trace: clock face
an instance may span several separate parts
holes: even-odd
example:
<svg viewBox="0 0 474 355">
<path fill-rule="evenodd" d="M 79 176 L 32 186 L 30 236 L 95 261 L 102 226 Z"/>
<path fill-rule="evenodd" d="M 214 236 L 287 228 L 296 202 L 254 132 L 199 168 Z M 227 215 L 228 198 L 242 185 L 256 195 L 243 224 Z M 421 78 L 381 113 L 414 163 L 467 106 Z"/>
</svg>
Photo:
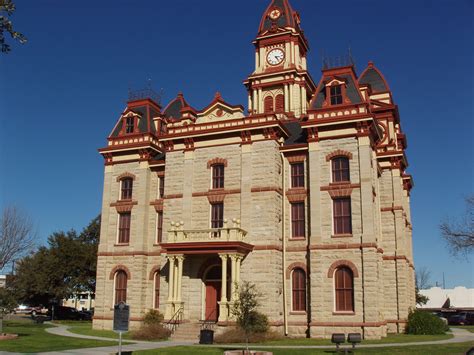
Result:
<svg viewBox="0 0 474 355">
<path fill-rule="evenodd" d="M 282 63 L 285 57 L 285 54 L 283 50 L 278 48 L 270 51 L 267 55 L 267 60 L 270 65 L 277 65 Z"/>
<path fill-rule="evenodd" d="M 281 15 L 281 11 L 278 9 L 276 8 L 271 11 L 270 12 L 269 17 L 273 20 L 277 20 Z"/>
</svg>

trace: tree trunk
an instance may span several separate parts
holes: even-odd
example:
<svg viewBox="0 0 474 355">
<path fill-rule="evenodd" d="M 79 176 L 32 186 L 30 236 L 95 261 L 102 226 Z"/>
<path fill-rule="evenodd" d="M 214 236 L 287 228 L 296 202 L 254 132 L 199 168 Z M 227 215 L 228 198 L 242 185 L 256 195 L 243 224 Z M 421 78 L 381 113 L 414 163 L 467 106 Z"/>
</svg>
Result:
<svg viewBox="0 0 474 355">
<path fill-rule="evenodd" d="M 0 335 L 3 334 L 3 316 L 4 318 L 3 314 L 0 314 Z"/>
</svg>

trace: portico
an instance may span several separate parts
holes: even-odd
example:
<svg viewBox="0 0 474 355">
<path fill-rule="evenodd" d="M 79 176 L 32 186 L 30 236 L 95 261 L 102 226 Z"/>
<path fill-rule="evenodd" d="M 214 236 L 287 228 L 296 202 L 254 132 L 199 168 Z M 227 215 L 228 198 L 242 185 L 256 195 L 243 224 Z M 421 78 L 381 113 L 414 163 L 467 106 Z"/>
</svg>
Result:
<svg viewBox="0 0 474 355">
<path fill-rule="evenodd" d="M 231 308 L 237 296 L 237 286 L 240 281 L 240 274 L 241 264 L 246 255 L 253 250 L 253 246 L 242 241 L 247 233 L 240 228 L 238 221 L 234 221 L 233 227 L 207 230 L 184 230 L 181 223 L 173 223 L 167 239 L 175 243 L 161 244 L 166 253 L 168 268 L 168 296 L 165 311 L 165 319 L 171 319 L 179 312 L 183 313 L 187 306 L 183 300 L 183 272 L 186 263 L 191 263 L 192 269 L 202 269 L 201 275 L 187 275 L 191 278 L 200 278 L 202 282 L 201 292 L 202 296 L 201 313 L 200 319 L 195 319 L 191 321 L 226 322 L 231 319 Z"/>
</svg>

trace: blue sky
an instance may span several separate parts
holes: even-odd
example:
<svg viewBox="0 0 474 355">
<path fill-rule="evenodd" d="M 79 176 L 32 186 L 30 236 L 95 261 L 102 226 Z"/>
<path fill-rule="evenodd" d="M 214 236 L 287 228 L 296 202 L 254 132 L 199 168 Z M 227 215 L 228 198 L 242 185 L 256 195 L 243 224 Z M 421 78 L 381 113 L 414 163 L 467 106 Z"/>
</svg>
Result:
<svg viewBox="0 0 474 355">
<path fill-rule="evenodd" d="M 241 83 L 254 68 L 254 50 L 251 42 L 255 37 L 261 16 L 269 1 L 261 0 L 218 1 L 214 0 L 135 1 L 115 0 L 88 2 L 49 0 L 16 0 L 17 10 L 12 19 L 16 28 L 28 37 L 29 41 L 25 46 L 14 45 L 12 53 L 0 56 L 0 205 L 15 204 L 29 213 L 37 224 L 42 243 L 53 230 L 80 229 L 100 212 L 103 172 L 103 161 L 96 149 L 106 145 L 106 138 L 125 106 L 128 88 L 139 89 L 145 86 L 149 78 L 157 92 L 163 87 L 165 104 L 181 90 L 193 107 L 202 108 L 211 101 L 218 90 L 228 102 L 246 104 L 246 91 Z M 400 109 L 402 126 L 408 138 L 409 172 L 414 175 L 415 185 L 412 194 L 413 239 L 416 266 L 431 269 L 433 283 L 441 280 L 444 271 L 447 288 L 459 285 L 474 287 L 472 259 L 452 258 L 440 236 L 438 225 L 445 216 L 463 214 L 463 197 L 473 192 L 473 55 L 472 51 L 473 5 L 472 0 L 404 0 L 400 1 L 350 0 L 333 1 L 307 0 L 291 0 L 292 6 L 301 13 L 303 28 L 310 43 L 309 66 L 314 79 L 320 80 L 321 52 L 334 56 L 345 54 L 350 46 L 360 74 L 370 59 L 384 73 Z"/>
</svg>

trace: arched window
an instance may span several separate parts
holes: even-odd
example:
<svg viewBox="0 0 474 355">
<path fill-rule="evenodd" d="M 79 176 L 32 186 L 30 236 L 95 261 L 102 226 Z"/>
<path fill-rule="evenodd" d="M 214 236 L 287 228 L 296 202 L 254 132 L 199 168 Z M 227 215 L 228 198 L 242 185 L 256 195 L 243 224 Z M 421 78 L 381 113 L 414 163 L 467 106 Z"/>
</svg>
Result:
<svg viewBox="0 0 474 355">
<path fill-rule="evenodd" d="M 225 168 L 224 164 L 216 164 L 212 166 L 212 188 L 215 189 L 223 189 L 224 187 L 225 172 Z"/>
<path fill-rule="evenodd" d="M 267 96 L 264 100 L 264 112 L 267 113 L 274 112 L 274 104 L 273 97 L 271 96 Z"/>
<path fill-rule="evenodd" d="M 292 311 L 306 311 L 306 274 L 304 270 L 300 268 L 295 268 L 292 273 L 292 306 L 293 304 Z"/>
<path fill-rule="evenodd" d="M 336 268 L 334 281 L 335 285 L 335 305 L 336 311 L 347 312 L 354 312 L 354 292 L 353 279 L 354 281 L 352 270 L 349 268 L 344 266 L 337 269 Z"/>
<path fill-rule="evenodd" d="M 337 157 L 332 159 L 332 181 L 335 182 L 349 182 L 350 180 L 349 159 L 346 157 Z"/>
<path fill-rule="evenodd" d="M 160 287 L 160 271 L 156 271 L 154 275 L 154 308 L 157 309 L 159 308 Z"/>
<path fill-rule="evenodd" d="M 277 113 L 281 113 L 284 112 L 284 95 L 282 94 L 280 94 L 276 96 L 275 101 L 275 110 Z"/>
<path fill-rule="evenodd" d="M 115 304 L 122 302 L 126 303 L 127 295 L 127 281 L 128 277 L 126 272 L 122 270 L 119 270 L 115 275 Z"/>
<path fill-rule="evenodd" d="M 121 180 L 121 200 L 128 200 L 132 199 L 133 185 L 133 179 L 131 178 L 125 178 Z"/>
</svg>

